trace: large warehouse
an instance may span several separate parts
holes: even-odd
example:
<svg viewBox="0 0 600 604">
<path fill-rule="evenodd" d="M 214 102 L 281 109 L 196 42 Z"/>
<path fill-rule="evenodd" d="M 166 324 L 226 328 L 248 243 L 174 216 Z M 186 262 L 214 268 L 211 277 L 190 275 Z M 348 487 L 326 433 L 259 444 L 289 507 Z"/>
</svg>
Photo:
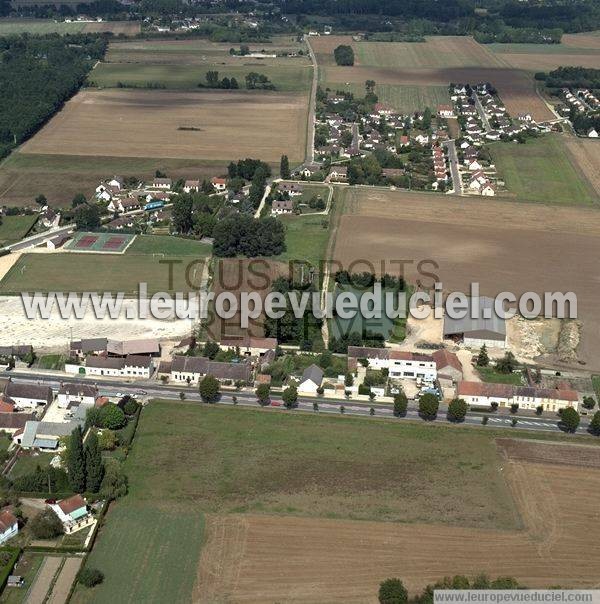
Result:
<svg viewBox="0 0 600 604">
<path fill-rule="evenodd" d="M 451 339 L 457 342 L 462 342 L 467 348 L 479 348 L 484 344 L 489 348 L 504 348 L 506 344 L 506 320 L 495 313 L 493 299 L 485 297 L 469 299 L 468 310 L 463 318 L 451 318 L 447 314 L 444 318 L 444 338 Z M 470 312 L 474 309 L 475 313 Z"/>
</svg>

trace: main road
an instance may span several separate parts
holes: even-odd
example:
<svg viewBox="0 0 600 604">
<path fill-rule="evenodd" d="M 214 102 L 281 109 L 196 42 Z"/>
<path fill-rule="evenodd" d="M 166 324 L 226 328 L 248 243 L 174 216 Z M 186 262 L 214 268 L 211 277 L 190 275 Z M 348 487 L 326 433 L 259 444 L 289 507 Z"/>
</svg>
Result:
<svg viewBox="0 0 600 604">
<path fill-rule="evenodd" d="M 180 400 L 182 392 L 186 401 L 202 402 L 197 387 L 175 386 L 162 384 L 151 380 L 126 381 L 114 378 L 65 376 L 45 373 L 9 371 L 4 371 L 0 375 L 10 377 L 16 382 L 29 382 L 36 381 L 58 389 L 62 383 L 93 383 L 97 386 L 101 395 L 114 397 L 118 394 L 142 392 L 144 397 Z M 415 420 L 421 421 L 415 401 L 410 401 L 409 408 L 404 417 L 394 417 L 391 404 L 371 403 L 342 399 L 326 399 L 311 397 L 299 397 L 297 410 L 305 412 L 317 412 L 321 414 L 342 414 L 342 409 L 345 415 L 365 417 L 371 419 L 388 419 L 394 421 Z M 428 423 L 440 425 L 467 425 L 485 428 L 482 423 L 482 417 L 488 417 L 488 425 L 498 428 L 505 428 L 511 431 L 561 432 L 556 419 L 527 416 L 509 416 L 501 414 L 469 412 L 464 421 L 459 424 L 449 422 L 446 417 L 445 409 L 441 409 L 436 418 Z M 228 391 L 222 393 L 217 404 L 223 405 L 261 408 L 253 392 L 244 391 L 234 392 Z M 282 404 L 281 395 L 272 394 L 272 407 L 286 413 L 295 412 L 287 410 Z M 588 433 L 589 421 L 583 419 L 576 434 L 583 435 Z M 512 426 L 513 417 L 517 419 L 517 424 Z"/>
<path fill-rule="evenodd" d="M 452 138 L 444 143 L 448 150 L 448 155 L 452 177 L 454 194 L 462 195 L 463 191 L 462 182 L 459 169 L 459 162 L 455 142 Z"/>
</svg>

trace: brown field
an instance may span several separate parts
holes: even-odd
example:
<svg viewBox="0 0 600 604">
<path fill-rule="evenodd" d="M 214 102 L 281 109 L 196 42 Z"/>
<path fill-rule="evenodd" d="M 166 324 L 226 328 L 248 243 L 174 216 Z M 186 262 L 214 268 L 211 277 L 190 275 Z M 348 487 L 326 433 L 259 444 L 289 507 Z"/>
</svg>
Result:
<svg viewBox="0 0 600 604">
<path fill-rule="evenodd" d="M 526 528 L 520 531 L 470 529 L 428 524 L 402 524 L 248 515 L 210 516 L 207 523 L 207 540 L 203 549 L 194 598 L 195 602 L 301 602 L 306 603 L 375 602 L 379 582 L 387 577 L 400 576 L 412 593 L 445 576 L 459 574 L 470 576 L 485 572 L 491 576 L 513 576 L 528 587 L 546 587 L 553 585 L 594 588 L 599 586 L 596 564 L 600 551 L 600 530 L 586 511 L 600 493 L 600 473 L 597 468 L 531 462 L 555 445 L 542 445 L 541 453 L 532 444 L 528 454 L 511 443 L 505 443 L 504 454 L 507 458 L 504 469 Z M 574 460 L 585 454 L 588 447 L 556 445 L 559 452 Z"/>
<path fill-rule="evenodd" d="M 591 32 L 575 34 L 564 34 L 562 38 L 562 45 L 578 48 L 600 49 L 600 31 L 595 32 Z"/>
<path fill-rule="evenodd" d="M 517 69 L 525 70 L 533 72 L 540 71 L 550 71 L 556 69 L 561 66 L 580 66 L 590 68 L 597 68 L 600 63 L 600 56 L 597 54 L 575 54 L 567 53 L 563 54 L 537 53 L 502 53 L 502 57 L 508 65 Z"/>
<path fill-rule="evenodd" d="M 496 440 L 502 450 L 509 459 L 544 464 L 542 463 L 565 465 L 572 465 L 600 469 L 600 448 L 594 445 L 582 446 L 573 446 L 567 443 L 545 443 L 521 439 L 504 438 Z"/>
<path fill-rule="evenodd" d="M 88 23 L 84 25 L 83 33 L 99 33 L 110 32 L 117 35 L 135 36 L 141 32 L 141 23 L 132 21 L 106 21 L 104 22 Z"/>
<path fill-rule="evenodd" d="M 271 290 L 272 283 L 277 277 L 287 274 L 287 264 L 261 259 L 230 258 L 232 259 L 220 259 L 215 267 L 212 288 L 216 295 L 224 291 L 232 292 L 236 297 L 239 304 L 241 292 L 258 292 L 263 299 Z M 248 329 L 242 329 L 240 325 L 240 315 L 238 314 L 232 318 L 227 320 L 214 316 L 213 320 L 209 320 L 206 329 L 209 335 L 215 340 L 240 336 L 264 337 L 264 331 L 262 319 L 250 320 Z"/>
<path fill-rule="evenodd" d="M 483 294 L 493 296 L 502 291 L 510 291 L 518 295 L 526 291 L 574 291 L 578 298 L 578 314 L 583 323 L 583 333 L 578 352 L 581 360 L 587 362 L 590 369 L 600 370 L 600 319 L 597 312 L 597 301 L 600 295 L 600 282 L 592 277 L 597 271 L 596 258 L 600 243 L 600 214 L 596 210 L 573 207 L 546 207 L 535 204 L 460 199 L 437 195 L 383 191 L 355 190 L 346 191 L 345 214 L 340 218 L 333 258 L 347 267 L 353 260 L 366 258 L 379 270 L 394 270 L 391 260 L 409 260 L 414 263 L 407 266 L 407 278 L 413 282 L 420 278 L 415 267 L 420 260 L 432 259 L 440 266 L 433 271 L 429 263 L 423 270 L 438 274 L 446 291 L 468 291 L 471 282 L 479 282 Z M 430 285 L 433 279 L 420 277 L 426 286 Z"/>
<path fill-rule="evenodd" d="M 336 47 L 340 45 L 347 45 L 352 46 L 355 53 L 355 66 L 360 63 L 358 62 L 357 43 L 353 41 L 352 36 L 320 36 L 318 37 L 310 37 L 309 42 L 316 56 L 319 66 L 324 65 L 335 65 L 333 53 Z"/>
<path fill-rule="evenodd" d="M 304 95 L 242 91 L 212 92 L 177 92 L 125 90 L 81 91 L 37 134 L 20 148 L 22 153 L 75 155 L 82 156 L 109 154 L 114 157 L 141 157 L 203 159 L 212 160 L 256 156 L 266 161 L 278 161 L 282 153 L 287 154 L 292 162 L 304 160 L 307 103 Z M 179 130 L 180 127 L 192 127 L 200 130 Z"/>
<path fill-rule="evenodd" d="M 579 168 L 595 189 L 600 194 L 600 145 L 598 141 L 573 137 L 566 137 L 564 141 L 574 163 Z"/>
</svg>

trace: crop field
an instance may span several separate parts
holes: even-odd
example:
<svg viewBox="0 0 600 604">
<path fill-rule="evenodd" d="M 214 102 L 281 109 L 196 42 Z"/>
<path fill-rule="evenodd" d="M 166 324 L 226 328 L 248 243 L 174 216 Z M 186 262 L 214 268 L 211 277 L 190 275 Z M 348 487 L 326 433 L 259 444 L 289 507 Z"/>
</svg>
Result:
<svg viewBox="0 0 600 604">
<path fill-rule="evenodd" d="M 584 176 L 591 184 L 600 197 L 600 146 L 597 141 L 572 137 L 564 138 L 565 145 L 571 160 L 579 169 Z"/>
<path fill-rule="evenodd" d="M 167 251 L 137 253 L 133 249 L 121 255 L 68 252 L 52 254 L 22 254 L 0 282 L 0 294 L 18 294 L 22 291 L 57 292 L 122 292 L 129 296 L 137 293 L 138 283 L 146 282 L 150 294 L 158 291 L 187 292 L 192 291 L 199 281 L 203 268 L 202 264 L 192 264 L 188 253 L 183 257 Z M 198 248 L 198 254 L 194 259 L 206 258 L 211 249 L 203 246 Z M 168 260 L 180 260 L 173 267 L 173 280 L 170 284 Z M 154 243 L 143 244 L 150 251 L 155 247 Z"/>
<path fill-rule="evenodd" d="M 15 151 L 0 164 L 0 203 L 10 206 L 35 206 L 34 199 L 42 192 L 53 206 L 70 206 L 73 197 L 80 192 L 90 199 L 99 183 L 114 174 L 136 177 L 143 180 L 153 178 L 157 168 L 170 176 L 173 180 L 210 177 L 226 172 L 227 162 L 208 159 L 200 161 L 191 159 L 175 159 L 140 157 L 114 157 L 88 155 L 84 156 L 68 155 L 22 153 Z M 147 150 L 139 148 L 138 152 L 142 153 Z M 101 152 L 107 152 L 106 148 Z"/>
<path fill-rule="evenodd" d="M 307 103 L 303 94 L 255 93 L 251 91 L 205 92 L 184 92 L 117 90 L 88 91 L 79 92 L 40 132 L 22 146 L 21 153 L 97 156 L 110 149 L 112 157 L 146 157 L 207 160 L 257 156 L 267 161 L 278 161 L 282 153 L 288 154 L 290 161 L 302 161 L 304 157 Z"/>
<path fill-rule="evenodd" d="M 579 169 L 578 165 L 573 162 L 565 147 L 565 142 L 570 139 L 566 136 L 551 135 L 528 141 L 525 145 L 508 145 L 500 143 L 489 146 L 500 177 L 505 180 L 507 190 L 521 200 L 540 202 L 552 204 L 593 205 L 600 205 L 600 190 L 596 191 L 588 180 L 584 171 Z M 584 162 L 592 162 L 590 153 L 593 153 L 589 147 L 587 153 L 582 145 L 583 153 L 574 148 Z M 587 173 L 592 173 L 589 167 Z"/>
<path fill-rule="evenodd" d="M 0 226 L 0 244 L 4 245 L 18 241 L 25 237 L 37 221 L 39 216 L 38 214 L 34 214 L 30 215 L 3 216 Z"/>
<path fill-rule="evenodd" d="M 567 46 L 571 46 L 581 48 L 596 49 L 600 49 L 600 31 L 595 31 L 591 32 L 588 32 L 576 34 L 564 34 L 562 38 L 562 45 Z"/>
<path fill-rule="evenodd" d="M 510 291 L 518 295 L 527 291 L 542 293 L 548 291 L 576 292 L 578 300 L 578 317 L 583 323 L 582 337 L 578 350 L 579 357 L 593 370 L 600 370 L 600 325 L 596 302 L 600 294 L 600 284 L 588 276 L 595 274 L 594 259 L 600 244 L 600 215 L 596 209 L 584 207 L 549 206 L 492 200 L 452 199 L 446 196 L 385 191 L 347 190 L 332 258 L 346 266 L 357 259 L 368 259 L 376 272 L 400 270 L 394 260 L 405 261 L 405 275 L 412 284 L 419 280 L 426 286 L 431 286 L 432 278 L 418 273 L 417 265 L 420 261 L 433 260 L 438 265 L 424 264 L 422 271 L 436 274 L 443 283 L 445 291 L 468 291 L 472 282 L 479 283 L 482 294 L 493 296 L 502 291 Z M 572 270 L 575 262 L 579 270 Z M 557 247 L 557 236 L 562 244 Z"/>
<path fill-rule="evenodd" d="M 380 85 L 423 87 L 447 87 L 452 82 L 475 83 L 488 80 L 494 84 L 511 114 L 529 112 L 538 120 L 550 119 L 554 116 L 536 92 L 532 74 L 508 63 L 503 55 L 492 52 L 469 37 L 427 37 L 427 42 L 416 43 L 354 42 L 356 62 L 354 67 L 338 67 L 332 59 L 328 60 L 326 51 L 332 43 L 310 42 L 321 50 L 317 57 L 319 64 L 319 76 L 322 83 L 333 88 L 340 83 L 363 86 L 366 79 L 373 79 Z"/>
<path fill-rule="evenodd" d="M 68 23 L 51 20 L 21 19 L 2 19 L 0 22 L 0 36 L 27 33 L 38 35 L 53 33 L 66 34 L 111 32 L 116 35 L 135 35 L 140 32 L 141 26 L 139 22 L 130 21 L 125 21 L 121 22 L 115 21 L 87 23 L 83 22 L 74 22 Z"/>
</svg>

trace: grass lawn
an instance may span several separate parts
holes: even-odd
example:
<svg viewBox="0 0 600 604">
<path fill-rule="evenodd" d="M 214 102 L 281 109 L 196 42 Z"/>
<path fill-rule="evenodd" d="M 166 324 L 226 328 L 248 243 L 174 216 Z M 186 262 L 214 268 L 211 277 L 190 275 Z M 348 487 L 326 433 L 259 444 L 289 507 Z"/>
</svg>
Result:
<svg viewBox="0 0 600 604">
<path fill-rule="evenodd" d="M 284 224 L 286 231 L 286 251 L 282 254 L 273 258 L 278 261 L 287 262 L 294 260 L 306 261 L 317 268 L 325 258 L 326 250 L 330 232 L 328 228 L 323 228 L 323 222 L 329 224 L 329 217 L 325 215 L 294 215 L 280 216 L 279 218 Z"/>
<path fill-rule="evenodd" d="M 168 511 L 175 501 L 180 508 L 216 512 L 268 512 L 318 516 L 404 521 L 428 521 L 505 528 L 514 527 L 516 522 L 512 500 L 499 469 L 499 461 L 493 439 L 488 432 L 450 427 L 432 427 L 425 424 L 401 424 L 358 421 L 343 418 L 232 409 L 156 400 L 143 410 L 134 442 L 125 467 L 130 482 L 130 499 L 150 507 L 160 500 Z"/>
<path fill-rule="evenodd" d="M 88 253 L 65 253 L 61 254 L 23 254 L 0 282 L 0 294 L 17 294 L 23 291 L 53 292 L 122 292 L 126 295 L 135 295 L 138 290 L 138 283 L 147 283 L 148 293 L 154 293 L 160 291 L 173 291 L 190 292 L 198 281 L 203 266 L 190 264 L 194 259 L 188 256 L 184 258 L 173 256 L 167 257 L 138 254 L 108 255 Z M 173 265 L 172 274 L 173 280 L 170 279 L 170 265 L 164 262 L 170 260 L 179 260 L 178 264 Z M 189 284 L 185 273 L 189 267 Z"/>
<path fill-rule="evenodd" d="M 58 354 L 48 354 L 40 357 L 37 361 L 36 366 L 41 369 L 52 370 L 63 370 L 66 361 L 68 357 Z"/>
<path fill-rule="evenodd" d="M 23 577 L 25 584 L 23 588 L 5 588 L 0 596 L 0 604 L 19 604 L 25 601 L 29 588 L 32 584 L 43 561 L 45 555 L 25 551 L 19 560 L 13 574 L 17 574 Z"/>
<path fill-rule="evenodd" d="M 312 67 L 308 64 L 301 64 L 282 59 L 280 65 L 263 65 L 252 60 L 236 65 L 223 65 L 217 62 L 200 65 L 178 64 L 177 59 L 178 54 L 173 54 L 173 63 L 101 63 L 89 76 L 89 81 L 100 87 L 115 87 L 119 84 L 141 87 L 150 84 L 157 84 L 167 89 L 184 90 L 198 90 L 198 83 L 205 83 L 206 72 L 210 70 L 219 71 L 219 79 L 235 77 L 240 88 L 245 88 L 245 76 L 252 71 L 265 74 L 275 86 L 278 91 L 308 91 L 312 76 Z"/>
<path fill-rule="evenodd" d="M 3 216 L 0 226 L 0 244 L 9 244 L 20 240 L 26 236 L 38 219 L 39 214 L 28 215 Z"/>
<path fill-rule="evenodd" d="M 180 237 L 153 235 L 138 235 L 134 241 L 127 250 L 126 254 L 132 255 L 143 254 L 164 254 L 168 256 L 189 256 L 203 258 L 211 255 L 212 249 L 210 245 L 202 243 L 196 240 L 186 239 Z"/>
<path fill-rule="evenodd" d="M 18 460 L 9 473 L 9 477 L 12 479 L 29 474 L 35 471 L 37 466 L 44 467 L 49 466 L 50 462 L 55 455 L 55 453 L 40 453 L 37 455 L 27 454 L 19 456 Z"/>
<path fill-rule="evenodd" d="M 589 183 L 570 160 L 562 141 L 560 135 L 546 135 L 529 141 L 523 145 L 508 143 L 496 143 L 489 146 L 499 177 L 505 179 L 507 190 L 521 200 L 557 204 L 593 205 L 600 203 L 600 198 Z"/>
<path fill-rule="evenodd" d="M 12 441 L 10 437 L 6 434 L 0 434 L 0 451 L 6 451 L 10 445 Z"/>
<path fill-rule="evenodd" d="M 84 193 L 89 199 L 94 193 L 95 188 L 104 179 L 113 174 L 119 174 L 125 177 L 132 176 L 142 179 L 153 178 L 156 170 L 160 170 L 175 180 L 182 178 L 204 178 L 226 173 L 228 164 L 223 161 L 196 160 L 161 158 L 55 155 L 14 152 L 0 164 L 0 203 L 12 206 L 22 206 L 31 205 L 36 196 L 42 192 L 53 206 L 60 205 L 70 207 L 73 197 L 78 193 Z"/>
<path fill-rule="evenodd" d="M 428 106 L 436 113 L 438 104 L 450 104 L 450 99 L 447 86 L 394 85 L 377 83 L 375 90 L 380 102 L 390 106 L 401 112 L 411 113 L 415 111 L 421 111 Z M 334 83 L 328 82 L 327 85 L 333 90 L 341 90 L 351 92 L 357 97 L 362 98 L 365 94 L 364 84 L 348 83 Z"/>
<path fill-rule="evenodd" d="M 489 367 L 476 367 L 483 382 L 487 382 L 518 385 L 523 385 L 523 375 L 519 372 L 509 374 L 505 374 L 498 371 L 493 367 L 487 366 Z"/>
</svg>

